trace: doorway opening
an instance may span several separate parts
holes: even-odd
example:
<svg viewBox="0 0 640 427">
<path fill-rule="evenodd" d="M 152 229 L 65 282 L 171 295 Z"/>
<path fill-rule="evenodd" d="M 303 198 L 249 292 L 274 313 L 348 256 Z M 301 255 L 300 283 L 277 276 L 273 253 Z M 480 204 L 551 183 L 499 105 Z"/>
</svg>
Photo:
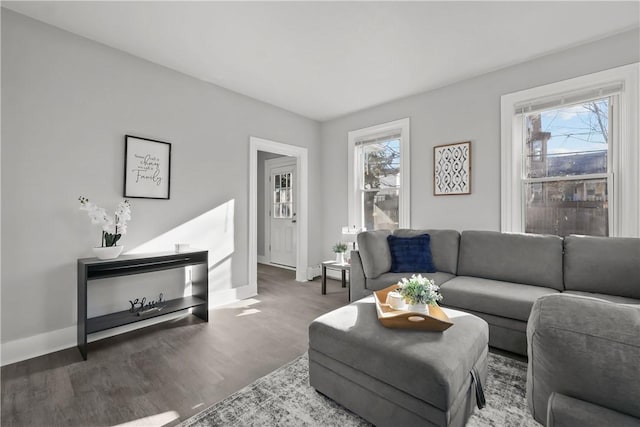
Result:
<svg viewBox="0 0 640 427">
<path fill-rule="evenodd" d="M 259 193 L 265 193 L 265 185 L 259 186 L 259 181 L 263 181 L 265 175 L 261 167 L 262 179 L 259 179 L 259 157 L 273 156 L 279 159 L 288 157 L 290 165 L 280 169 L 274 166 L 272 179 L 273 189 L 273 200 L 265 201 L 265 205 L 269 204 L 273 213 L 277 208 L 279 219 L 284 219 L 283 223 L 290 227 L 281 233 L 281 237 L 291 232 L 291 242 L 295 242 L 291 260 L 295 259 L 294 266 L 296 273 L 296 281 L 307 282 L 308 250 L 308 152 L 306 148 L 277 142 L 255 137 L 250 137 L 249 225 L 249 285 L 254 294 L 257 294 L 257 266 L 259 258 L 258 251 L 258 216 L 264 217 L 264 211 L 260 212 L 258 208 L 258 201 Z M 279 181 L 279 187 L 275 187 L 276 174 Z M 264 239 L 260 239 L 262 244 L 266 246 L 266 235 Z M 261 152 L 273 154 L 261 156 Z M 276 201 L 276 189 L 279 194 Z M 260 259 L 265 262 L 265 257 Z"/>
</svg>

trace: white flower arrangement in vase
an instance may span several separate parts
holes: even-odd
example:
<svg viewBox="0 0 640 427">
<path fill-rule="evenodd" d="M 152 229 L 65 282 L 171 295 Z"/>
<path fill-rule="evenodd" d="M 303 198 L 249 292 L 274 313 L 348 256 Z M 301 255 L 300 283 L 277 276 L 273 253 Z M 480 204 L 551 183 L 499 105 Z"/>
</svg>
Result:
<svg viewBox="0 0 640 427">
<path fill-rule="evenodd" d="M 433 280 L 424 277 L 419 274 L 417 275 L 412 275 L 410 279 L 404 278 L 398 283 L 399 286 L 396 291 L 404 298 L 408 306 L 408 311 L 424 312 L 428 312 L 428 305 L 437 305 L 438 301 L 443 299 L 438 287 Z"/>
<path fill-rule="evenodd" d="M 101 247 L 94 248 L 94 252 L 99 259 L 109 259 L 118 257 L 123 250 L 123 246 L 116 244 L 127 231 L 127 223 L 131 218 L 131 213 L 130 204 L 128 200 L 120 202 L 113 216 L 107 214 L 105 209 L 97 206 L 84 196 L 79 196 L 80 206 L 80 210 L 86 211 L 91 220 L 92 224 L 101 226 L 102 230 Z"/>
</svg>

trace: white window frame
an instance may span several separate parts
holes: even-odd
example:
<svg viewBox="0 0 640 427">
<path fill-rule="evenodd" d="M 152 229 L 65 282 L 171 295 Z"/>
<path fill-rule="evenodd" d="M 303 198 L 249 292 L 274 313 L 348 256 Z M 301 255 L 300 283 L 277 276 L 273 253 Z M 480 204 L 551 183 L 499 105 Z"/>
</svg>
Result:
<svg viewBox="0 0 640 427">
<path fill-rule="evenodd" d="M 348 188 L 349 226 L 362 227 L 362 207 L 359 201 L 359 167 L 358 160 L 355 154 L 357 141 L 378 135 L 400 133 L 400 180 L 399 203 L 399 228 L 410 228 L 410 118 L 405 118 L 348 132 Z"/>
<path fill-rule="evenodd" d="M 591 88 L 606 87 L 616 82 L 622 82 L 622 91 L 613 97 L 617 114 L 610 121 L 614 135 L 609 146 L 610 165 L 609 176 L 610 213 L 609 236 L 640 237 L 640 141 L 640 122 L 638 114 L 638 81 L 640 62 L 600 72 L 501 96 L 501 231 L 506 232 L 524 232 L 525 226 L 524 218 L 523 181 L 524 177 L 523 170 L 522 115 L 515 113 L 516 106 L 546 98 L 561 97 L 565 94 Z M 576 176 L 570 178 L 578 179 L 583 177 Z"/>
</svg>

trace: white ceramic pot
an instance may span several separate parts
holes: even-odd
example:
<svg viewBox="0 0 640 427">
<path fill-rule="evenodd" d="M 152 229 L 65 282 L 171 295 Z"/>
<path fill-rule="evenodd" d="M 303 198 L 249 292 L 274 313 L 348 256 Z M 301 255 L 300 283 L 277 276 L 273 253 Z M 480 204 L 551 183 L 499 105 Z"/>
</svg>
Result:
<svg viewBox="0 0 640 427">
<path fill-rule="evenodd" d="M 411 312 L 413 312 L 425 314 L 429 314 L 428 305 L 429 304 L 408 304 L 407 306 L 407 310 Z"/>
<path fill-rule="evenodd" d="M 336 263 L 340 264 L 344 264 L 345 262 L 344 257 L 344 253 L 342 252 L 337 252 L 336 255 Z"/>
<path fill-rule="evenodd" d="M 113 259 L 118 257 L 122 253 L 123 249 L 123 245 L 116 245 L 118 246 L 102 247 L 94 247 L 93 250 L 95 256 L 99 259 Z"/>
</svg>

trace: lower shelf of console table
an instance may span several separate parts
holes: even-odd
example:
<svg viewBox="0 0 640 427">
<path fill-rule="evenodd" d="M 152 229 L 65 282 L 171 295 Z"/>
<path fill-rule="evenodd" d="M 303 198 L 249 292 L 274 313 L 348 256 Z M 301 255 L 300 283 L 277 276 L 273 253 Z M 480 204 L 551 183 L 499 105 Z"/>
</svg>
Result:
<svg viewBox="0 0 640 427">
<path fill-rule="evenodd" d="M 83 359 L 87 360 L 87 335 L 192 308 L 192 314 L 208 322 L 208 251 L 195 251 L 184 253 L 168 253 L 137 255 L 126 255 L 114 260 L 99 260 L 95 258 L 78 259 L 78 347 Z M 192 295 L 165 301 L 154 310 L 140 315 L 129 310 L 125 310 L 95 317 L 87 318 L 87 287 L 88 281 L 99 279 L 159 271 L 186 267 L 192 267 L 191 278 Z"/>
</svg>

